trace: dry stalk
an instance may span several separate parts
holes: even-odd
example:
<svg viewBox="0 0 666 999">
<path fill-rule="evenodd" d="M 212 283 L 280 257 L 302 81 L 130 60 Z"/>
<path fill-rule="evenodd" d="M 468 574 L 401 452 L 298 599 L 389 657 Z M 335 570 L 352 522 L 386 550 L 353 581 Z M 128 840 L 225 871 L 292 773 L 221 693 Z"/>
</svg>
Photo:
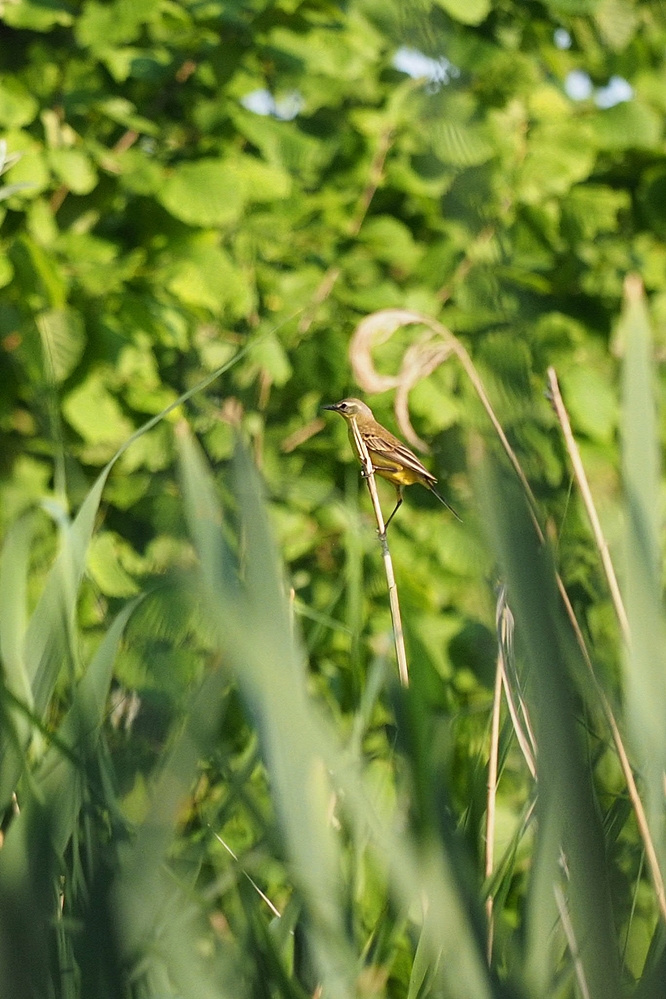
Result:
<svg viewBox="0 0 666 999">
<path fill-rule="evenodd" d="M 555 368 L 550 366 L 547 373 L 553 406 L 562 430 L 566 447 L 588 516 L 607 580 L 614 607 L 625 642 L 629 646 L 630 638 L 629 625 L 618 582 L 610 555 L 608 545 L 603 533 L 579 451 L 572 430 L 567 410 L 563 401 Z"/>
<path fill-rule="evenodd" d="M 564 895 L 559 885 L 554 885 L 554 892 L 561 923 L 574 964 L 575 973 L 582 999 L 591 999 L 587 983 L 578 945 Z"/>
<path fill-rule="evenodd" d="M 498 782 L 499 743 L 503 673 L 503 654 L 501 648 L 498 653 L 492 716 L 487 788 L 488 793 L 486 817 L 485 868 L 485 875 L 486 881 L 491 877 L 494 865 L 494 850 L 497 788 Z M 487 960 L 490 967 L 492 960 L 494 929 L 493 909 L 494 901 L 493 895 L 489 893 L 486 902 L 486 913 L 488 926 L 487 933 Z"/>
<path fill-rule="evenodd" d="M 398 596 L 391 556 L 389 551 L 384 522 L 375 481 L 374 470 L 369 453 L 360 433 L 355 419 L 350 419 L 350 425 L 356 451 L 363 468 L 363 474 L 366 479 L 376 518 L 388 588 L 394 638 L 400 681 L 403 687 L 409 687 L 409 677 Z"/>
<path fill-rule="evenodd" d="M 558 583 L 575 630 L 578 641 L 613 739 L 637 821 L 662 918 L 666 921 L 666 890 L 643 804 L 638 791 L 634 775 L 614 713 L 606 695 L 596 676 L 581 633 L 562 583 L 558 575 Z M 581 492 L 606 575 L 616 613 L 625 642 L 629 644 L 630 635 L 628 622 L 617 579 L 607 545 L 601 527 L 580 455 L 572 432 L 569 418 L 561 394 L 555 370 L 551 366 L 548 370 L 549 382 L 556 414 L 560 423 L 577 482 Z"/>
</svg>

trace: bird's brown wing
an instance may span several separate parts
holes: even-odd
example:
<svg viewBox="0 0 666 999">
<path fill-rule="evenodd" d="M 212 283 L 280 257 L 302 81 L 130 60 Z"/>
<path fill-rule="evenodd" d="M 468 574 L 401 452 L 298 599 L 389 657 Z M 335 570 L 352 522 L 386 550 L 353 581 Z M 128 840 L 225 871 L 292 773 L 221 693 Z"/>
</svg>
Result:
<svg viewBox="0 0 666 999">
<path fill-rule="evenodd" d="M 412 451 L 396 438 L 387 432 L 380 435 L 373 431 L 363 430 L 362 436 L 368 450 L 380 459 L 384 458 L 388 463 L 397 465 L 411 470 L 423 477 L 426 481 L 433 482 L 437 481 L 436 477 L 429 472 Z"/>
</svg>

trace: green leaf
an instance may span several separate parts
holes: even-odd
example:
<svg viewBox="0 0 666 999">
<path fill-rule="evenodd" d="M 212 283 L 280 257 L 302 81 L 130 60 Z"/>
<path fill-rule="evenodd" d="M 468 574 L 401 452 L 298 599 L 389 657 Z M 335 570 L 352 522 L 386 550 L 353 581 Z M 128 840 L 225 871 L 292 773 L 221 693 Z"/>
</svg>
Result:
<svg viewBox="0 0 666 999">
<path fill-rule="evenodd" d="M 563 228 L 566 234 L 575 240 L 593 240 L 599 232 L 614 232 L 617 228 L 619 211 L 631 209 L 631 200 L 628 192 L 624 190 L 615 190 L 611 187 L 594 184 L 575 185 L 562 203 L 563 219 Z"/>
<path fill-rule="evenodd" d="M 33 95 L 29 92 L 21 81 L 15 77 L 9 76 L 0 79 L 0 124 L 8 128 L 20 128 L 31 123 L 34 119 L 39 109 L 39 104 Z"/>
<path fill-rule="evenodd" d="M 609 382 L 588 363 L 583 363 L 562 374 L 561 379 L 565 401 L 575 429 L 581 431 L 594 440 L 605 442 L 612 440 L 618 418 L 618 407 L 615 394 Z"/>
<path fill-rule="evenodd" d="M 188 162 L 177 166 L 166 180 L 158 196 L 165 208 L 175 217 L 190 225 L 206 227 L 229 225 L 239 217 L 243 207 L 243 185 L 238 173 L 228 161 L 220 159 L 202 159 L 196 162 Z"/>
<path fill-rule="evenodd" d="M 434 0 L 441 7 L 454 19 L 464 24 L 475 25 L 480 24 L 487 16 L 491 9 L 491 5 L 490 0 Z"/>
<path fill-rule="evenodd" d="M 553 196 L 565 194 L 572 185 L 588 177 L 592 170 L 596 159 L 595 132 L 585 124 L 575 121 L 556 121 L 551 123 L 538 125 L 531 133 L 527 146 L 527 155 L 518 176 L 518 194 L 521 200 L 529 204 L 538 204 Z"/>
<path fill-rule="evenodd" d="M 479 165 L 485 162 L 493 156 L 494 149 L 487 135 L 484 127 L 469 125 L 453 121 L 439 121 L 433 123 L 432 132 L 433 149 L 443 163 L 461 167 Z"/>
<path fill-rule="evenodd" d="M 274 165 L 270 165 L 255 157 L 247 156 L 242 156 L 232 164 L 238 173 L 244 196 L 249 202 L 262 203 L 274 201 L 288 197 L 292 188 L 292 179 L 288 173 Z"/>
<path fill-rule="evenodd" d="M 252 349 L 250 353 L 251 360 L 268 373 L 274 383 L 278 386 L 286 384 L 292 374 L 292 368 L 285 350 L 276 336 L 270 336 L 265 338 Z"/>
<path fill-rule="evenodd" d="M 548 7 L 556 14 L 568 14 L 576 16 L 581 16 L 593 13 L 601 0 L 546 0 Z"/>
<path fill-rule="evenodd" d="M 138 5 L 130 0 L 118 0 L 114 3 L 100 3 L 95 0 L 85 0 L 81 16 L 77 19 L 75 31 L 77 41 L 80 45 L 103 49 L 136 40 L 140 36 L 141 25 L 150 19 L 159 4 L 159 0 L 146 0 Z"/>
<path fill-rule="evenodd" d="M 122 125 L 126 128 L 134 130 L 147 135 L 159 135 L 159 127 L 152 121 L 138 114 L 135 105 L 130 101 L 119 96 L 112 96 L 100 102 L 99 109 L 112 120 Z"/>
<path fill-rule="evenodd" d="M 363 225 L 359 234 L 359 240 L 368 246 L 375 259 L 381 260 L 408 273 L 415 267 L 422 255 L 423 251 L 416 243 L 409 228 L 402 222 L 388 215 L 372 217 Z"/>
<path fill-rule="evenodd" d="M 93 371 L 85 381 L 66 396 L 63 402 L 63 414 L 69 423 L 83 439 L 86 443 L 118 445 L 131 435 L 133 427 L 130 421 L 125 417 L 117 400 L 107 389 L 103 375 L 100 371 Z"/>
<path fill-rule="evenodd" d="M 132 148 L 125 151 L 119 158 L 120 181 L 123 187 L 134 194 L 143 195 L 152 195 L 160 190 L 164 182 L 164 169 L 161 164 L 145 154 L 141 149 Z"/>
<path fill-rule="evenodd" d="M 233 119 L 239 132 L 260 150 L 265 160 L 275 167 L 297 177 L 304 184 L 314 183 L 320 171 L 333 155 L 335 146 L 331 139 L 315 138 L 302 132 L 294 122 L 277 121 L 273 119 L 256 115 L 239 108 L 233 110 Z"/>
<path fill-rule="evenodd" d="M 655 149 L 660 145 L 663 132 L 663 118 L 650 107 L 635 98 L 605 110 L 599 111 L 589 119 L 598 146 L 603 150 Z"/>
<path fill-rule="evenodd" d="M 247 314 L 251 305 L 251 299 L 247 281 L 225 252 L 216 246 L 193 245 L 167 269 L 166 287 L 184 303 L 191 306 L 206 308 L 217 315 L 228 308 L 232 315 L 239 316 Z"/>
<path fill-rule="evenodd" d="M 46 370 L 53 381 L 58 384 L 65 380 L 74 370 L 82 356 L 86 344 L 85 329 L 82 316 L 74 309 L 54 309 L 40 314 L 36 319 L 41 338 Z"/>
<path fill-rule="evenodd" d="M 562 852 L 567 862 L 567 902 L 575 937 L 580 946 L 579 957 L 591 995 L 618 999 L 621 995 L 618 949 L 615 936 L 604 857 L 604 840 L 585 743 L 576 724 L 574 705 L 579 695 L 573 678 L 584 676 L 584 667 L 560 601 L 551 554 L 536 533 L 524 498 L 515 483 L 503 486 L 497 473 L 479 478 L 478 492 L 508 591 L 508 599 L 523 646 L 529 680 L 524 691 L 538 742 L 539 828 L 533 864 L 526 927 L 525 976 L 535 994 L 545 994 L 553 973 L 550 954 L 555 913 L 553 890 L 558 883 Z"/>
<path fill-rule="evenodd" d="M 14 268 L 9 258 L 3 253 L 0 256 L 0 288 L 4 287 L 12 281 L 14 274 Z"/>
<path fill-rule="evenodd" d="M 3 667 L 3 679 L 8 691 L 30 709 L 33 703 L 32 692 L 25 657 L 25 642 L 28 620 L 28 575 L 32 537 L 36 526 L 34 514 L 27 514 L 13 523 L 5 536 L 0 559 L 0 655 Z M 6 705 L 7 714 L 0 737 L 0 749 L 2 753 L 2 767 L 0 771 L 0 807 L 7 808 L 24 764 L 24 756 L 30 739 L 30 727 L 25 717 Z"/>
<path fill-rule="evenodd" d="M 8 140 L 8 146 L 12 152 L 22 151 L 21 159 L 6 173 L 7 182 L 13 184 L 26 184 L 25 188 L 22 192 L 22 198 L 36 198 L 47 188 L 51 186 L 51 177 L 44 153 L 39 145 L 25 133 L 19 132 L 13 134 Z"/>
<path fill-rule="evenodd" d="M 31 0 L 21 0 L 21 2 L 8 4 L 2 11 L 2 19 L 10 27 L 48 33 L 55 25 L 68 26 L 74 22 L 74 14 L 69 4 L 64 0 L 52 0 L 47 4 L 42 3 Z"/>
<path fill-rule="evenodd" d="M 78 825 L 80 811 L 84 801 L 85 785 L 81 764 L 63 751 L 64 746 L 74 755 L 92 755 L 100 737 L 113 666 L 124 629 L 138 602 L 134 600 L 120 612 L 108 630 L 75 690 L 72 704 L 57 730 L 58 743 L 49 748 L 35 776 L 35 781 L 42 797 L 49 805 L 53 819 L 49 831 L 51 840 L 58 855 L 62 856 Z"/>
<path fill-rule="evenodd" d="M 666 165 L 660 164 L 650 168 L 644 172 L 639 191 L 639 197 L 647 222 L 651 228 L 661 236 L 666 238 Z"/>
<path fill-rule="evenodd" d="M 92 539 L 88 552 L 87 567 L 93 579 L 104 595 L 111 597 L 131 597 L 138 593 L 139 588 L 134 580 L 124 569 L 119 559 L 119 537 L 113 533 L 107 531 L 99 534 Z"/>
<path fill-rule="evenodd" d="M 50 164 L 58 177 L 73 193 L 81 195 L 89 193 L 97 184 L 97 173 L 89 157 L 82 149 L 50 149 L 48 155 Z"/>
<path fill-rule="evenodd" d="M 628 45 L 635 33 L 639 20 L 635 7 L 629 0 L 599 0 L 594 10 L 594 19 L 606 44 L 614 51 L 621 51 Z"/>
</svg>

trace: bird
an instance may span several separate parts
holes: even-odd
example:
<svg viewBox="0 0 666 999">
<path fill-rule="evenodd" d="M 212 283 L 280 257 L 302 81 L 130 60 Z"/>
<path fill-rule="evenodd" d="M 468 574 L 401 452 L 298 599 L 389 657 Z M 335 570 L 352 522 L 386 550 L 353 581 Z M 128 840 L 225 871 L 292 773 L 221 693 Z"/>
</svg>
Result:
<svg viewBox="0 0 666 999">
<path fill-rule="evenodd" d="M 403 502 L 403 487 L 416 483 L 423 485 L 460 521 L 461 519 L 456 512 L 434 487 L 437 479 L 419 460 L 413 452 L 393 434 L 376 421 L 370 407 L 357 398 L 346 398 L 336 403 L 323 406 L 323 409 L 339 413 L 347 422 L 349 435 L 352 447 L 356 450 L 352 423 L 356 425 L 360 436 L 368 451 L 374 472 L 394 485 L 397 499 L 396 505 L 385 525 L 385 532 Z"/>
</svg>

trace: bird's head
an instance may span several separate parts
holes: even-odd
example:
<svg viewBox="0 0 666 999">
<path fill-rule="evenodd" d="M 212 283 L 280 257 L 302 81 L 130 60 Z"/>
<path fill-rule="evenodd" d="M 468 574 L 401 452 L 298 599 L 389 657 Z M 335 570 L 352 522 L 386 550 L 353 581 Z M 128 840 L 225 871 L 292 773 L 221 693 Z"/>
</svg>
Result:
<svg viewBox="0 0 666 999">
<path fill-rule="evenodd" d="M 321 408 L 336 412 L 343 416 L 346 420 L 365 418 L 373 419 L 373 414 L 369 407 L 359 399 L 353 398 L 348 398 L 334 404 L 324 406 Z"/>
</svg>

